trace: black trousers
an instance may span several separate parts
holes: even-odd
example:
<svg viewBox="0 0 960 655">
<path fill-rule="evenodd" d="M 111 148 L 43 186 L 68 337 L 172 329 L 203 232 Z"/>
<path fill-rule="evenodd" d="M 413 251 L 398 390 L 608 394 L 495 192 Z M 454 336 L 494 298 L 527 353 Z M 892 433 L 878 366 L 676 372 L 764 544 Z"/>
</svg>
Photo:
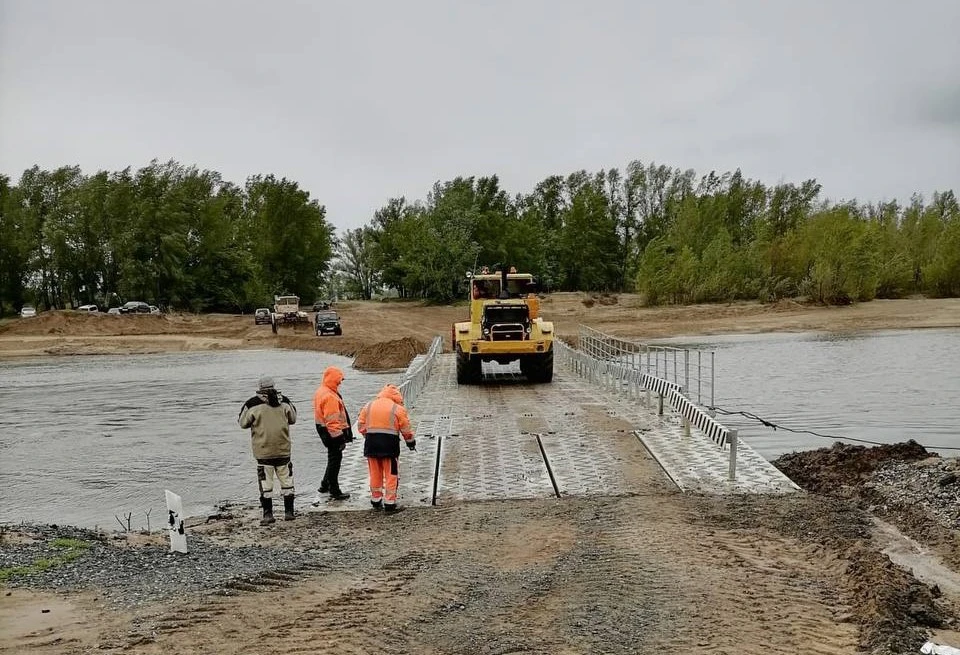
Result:
<svg viewBox="0 0 960 655">
<path fill-rule="evenodd" d="M 341 491 L 338 478 L 340 472 L 343 455 L 343 442 L 339 439 L 335 440 L 331 440 L 326 444 L 327 454 L 327 462 L 323 478 L 321 484 L 321 488 L 328 488 L 331 495 L 339 495 Z"/>
</svg>

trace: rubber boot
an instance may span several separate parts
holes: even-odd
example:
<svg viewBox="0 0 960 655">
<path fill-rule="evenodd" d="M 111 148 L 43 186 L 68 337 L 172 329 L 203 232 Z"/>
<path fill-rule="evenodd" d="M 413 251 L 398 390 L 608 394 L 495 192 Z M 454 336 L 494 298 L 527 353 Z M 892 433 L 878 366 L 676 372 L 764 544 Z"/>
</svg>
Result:
<svg viewBox="0 0 960 655">
<path fill-rule="evenodd" d="M 350 494 L 342 492 L 339 488 L 335 490 L 331 490 L 330 495 L 330 499 L 335 501 L 339 501 L 346 500 L 350 498 Z"/>
<path fill-rule="evenodd" d="M 374 510 L 381 510 L 383 509 L 383 505 L 381 500 L 371 500 L 371 505 Z"/>
<path fill-rule="evenodd" d="M 284 520 L 287 521 L 293 520 L 295 518 L 294 511 L 294 495 L 283 496 L 284 504 Z"/>
<path fill-rule="evenodd" d="M 263 517 L 260 522 L 261 525 L 268 525 L 274 523 L 275 521 L 273 514 L 273 502 L 272 498 L 267 498 L 261 497 L 261 505 L 263 509 Z"/>
<path fill-rule="evenodd" d="M 387 514 L 394 514 L 403 511 L 404 507 L 400 507 L 395 504 L 384 504 L 384 512 Z"/>
</svg>

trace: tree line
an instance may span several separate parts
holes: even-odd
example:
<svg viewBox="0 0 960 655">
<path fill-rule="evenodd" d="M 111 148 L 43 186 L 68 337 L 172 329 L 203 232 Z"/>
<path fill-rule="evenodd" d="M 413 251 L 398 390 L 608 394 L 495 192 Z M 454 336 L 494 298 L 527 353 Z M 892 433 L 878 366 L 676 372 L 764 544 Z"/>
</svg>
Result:
<svg viewBox="0 0 960 655">
<path fill-rule="evenodd" d="M 479 263 L 511 265 L 535 274 L 548 289 L 609 292 L 638 291 L 648 303 L 689 303 L 805 296 L 822 303 L 843 303 L 919 293 L 937 296 L 960 296 L 960 210 L 954 191 L 935 192 L 929 201 L 915 194 L 906 205 L 893 201 L 876 203 L 832 202 L 822 197 L 817 180 L 769 185 L 745 178 L 740 171 L 698 176 L 692 171 L 633 161 L 625 168 L 547 177 L 530 192 L 512 195 L 501 188 L 497 177 L 461 177 L 434 185 L 425 200 L 411 203 L 402 197 L 388 200 L 367 225 L 345 233 L 340 262 L 356 292 L 367 298 L 380 285 L 397 289 L 400 295 L 445 301 L 460 296 L 465 272 Z"/>
<path fill-rule="evenodd" d="M 807 296 L 819 302 L 839 303 L 917 294 L 960 296 L 960 211 L 954 191 L 937 192 L 928 200 L 916 194 L 908 203 L 832 202 L 824 198 L 816 180 L 770 186 L 744 177 L 739 171 L 698 176 L 693 171 L 633 161 L 624 168 L 546 177 L 528 193 L 508 193 L 497 176 L 461 177 L 435 184 L 423 200 L 389 199 L 364 226 L 337 234 L 327 219 L 325 207 L 293 181 L 268 175 L 252 176 L 240 187 L 212 171 L 157 160 L 140 169 L 84 175 L 78 167 L 26 170 L 16 184 L 0 174 L 0 312 L 30 301 L 52 309 L 93 302 L 107 306 L 131 299 L 192 311 L 237 311 L 267 304 L 274 294 L 292 293 L 310 301 L 339 286 L 364 299 L 391 288 L 401 297 L 445 302 L 464 296 L 465 271 L 496 263 L 534 273 L 547 290 L 637 291 L 650 303 L 684 303 Z"/>
<path fill-rule="evenodd" d="M 235 311 L 263 304 L 275 293 L 292 293 L 311 297 L 328 271 L 335 241 L 334 229 L 327 220 L 325 209 L 295 182 L 268 175 L 251 176 L 242 187 L 223 180 L 218 173 L 172 162 L 153 162 L 137 171 L 101 172 L 86 177 L 77 166 L 47 171 L 35 166 L 25 171 L 16 185 L 0 175 L 0 310 L 16 308 L 29 301 L 54 310 L 91 302 L 111 307 L 127 300 L 140 300 L 164 307 L 200 311 Z"/>
</svg>

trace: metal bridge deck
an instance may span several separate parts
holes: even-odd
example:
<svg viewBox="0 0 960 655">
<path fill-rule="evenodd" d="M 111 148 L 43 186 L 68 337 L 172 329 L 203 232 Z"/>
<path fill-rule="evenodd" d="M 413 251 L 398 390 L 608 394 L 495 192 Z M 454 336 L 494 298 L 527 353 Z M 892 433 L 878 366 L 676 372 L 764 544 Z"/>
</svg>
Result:
<svg viewBox="0 0 960 655">
<path fill-rule="evenodd" d="M 400 505 L 444 505 L 455 501 L 626 494 L 639 492 L 642 481 L 637 478 L 638 463 L 652 455 L 679 489 L 713 493 L 741 492 L 780 493 L 796 490 L 796 486 L 765 460 L 740 441 L 737 482 L 727 483 L 727 453 L 697 433 L 685 438 L 679 420 L 660 416 L 633 401 L 599 390 L 558 366 L 552 384 L 530 385 L 514 369 L 485 363 L 485 384 L 462 386 L 456 384 L 454 355 L 440 355 L 411 415 L 417 437 L 418 451 L 400 450 Z M 354 495 L 345 502 L 330 502 L 321 497 L 315 508 L 326 511 L 369 509 L 366 461 L 360 444 L 353 444 L 345 453 L 340 479 L 342 488 Z"/>
</svg>

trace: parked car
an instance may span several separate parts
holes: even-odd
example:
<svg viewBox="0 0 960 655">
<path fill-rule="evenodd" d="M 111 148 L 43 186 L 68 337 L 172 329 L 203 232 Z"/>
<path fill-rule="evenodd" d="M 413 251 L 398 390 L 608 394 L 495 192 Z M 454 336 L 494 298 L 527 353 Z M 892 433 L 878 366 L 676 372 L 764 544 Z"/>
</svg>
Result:
<svg viewBox="0 0 960 655">
<path fill-rule="evenodd" d="M 118 307 L 111 307 L 107 312 L 107 314 L 112 315 L 119 315 L 122 313 L 120 308 Z"/>
<path fill-rule="evenodd" d="M 342 335 L 342 330 L 339 317 L 335 311 L 330 310 L 318 311 L 315 318 L 315 331 L 318 336 L 325 334 Z"/>
<path fill-rule="evenodd" d="M 121 314 L 134 314 L 141 313 L 148 314 L 152 312 L 149 304 L 139 301 L 129 301 L 119 308 Z"/>
<path fill-rule="evenodd" d="M 266 324 L 271 324 L 271 314 L 270 309 L 266 308 L 259 308 L 255 310 L 254 319 L 255 317 L 255 325 Z"/>
<path fill-rule="evenodd" d="M 330 309 L 331 303 L 327 301 L 318 301 L 313 304 L 312 311 L 316 312 L 324 310 Z"/>
<path fill-rule="evenodd" d="M 156 306 L 152 305 L 149 305 L 150 313 L 153 314 L 161 314 L 161 310 Z"/>
<path fill-rule="evenodd" d="M 25 305 L 21 308 L 20 315 L 22 318 L 35 317 L 37 313 L 36 309 L 30 305 Z"/>
<path fill-rule="evenodd" d="M 77 307 L 77 311 L 87 313 L 99 313 L 99 309 L 97 305 L 93 304 L 88 304 L 86 305 L 82 305 Z"/>
</svg>

